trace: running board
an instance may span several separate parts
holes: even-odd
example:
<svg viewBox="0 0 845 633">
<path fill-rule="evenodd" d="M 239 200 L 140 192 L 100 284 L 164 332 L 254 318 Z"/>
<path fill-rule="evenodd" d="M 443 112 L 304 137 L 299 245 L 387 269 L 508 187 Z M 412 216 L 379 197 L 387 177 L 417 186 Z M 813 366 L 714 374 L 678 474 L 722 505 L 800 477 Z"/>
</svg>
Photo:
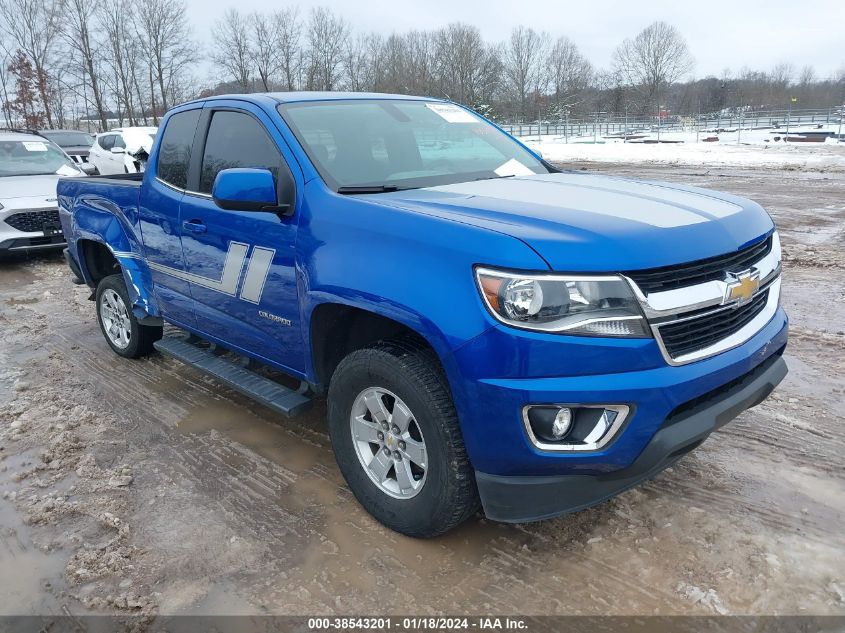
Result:
<svg viewBox="0 0 845 633">
<path fill-rule="evenodd" d="M 221 357 L 213 351 L 199 347 L 182 338 L 166 337 L 154 343 L 154 347 L 162 354 L 172 357 L 213 377 L 221 382 L 269 408 L 289 417 L 293 417 L 311 407 L 312 401 L 308 396 L 273 381 Z"/>
</svg>

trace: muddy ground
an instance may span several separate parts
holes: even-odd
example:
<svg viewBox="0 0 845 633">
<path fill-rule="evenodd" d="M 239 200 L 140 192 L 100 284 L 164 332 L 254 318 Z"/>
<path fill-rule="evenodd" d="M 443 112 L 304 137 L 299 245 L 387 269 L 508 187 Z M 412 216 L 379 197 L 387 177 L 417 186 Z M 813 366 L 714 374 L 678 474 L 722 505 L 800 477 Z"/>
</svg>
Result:
<svg viewBox="0 0 845 633">
<path fill-rule="evenodd" d="M 787 359 L 792 373 L 769 401 L 743 415 L 654 481 L 591 510 L 538 524 L 501 526 L 478 516 L 447 536 L 426 542 L 402 537 L 381 527 L 358 506 L 341 479 L 330 449 L 322 404 L 303 417 L 287 421 L 170 359 L 156 355 L 141 361 L 125 361 L 110 352 L 98 329 L 86 288 L 71 285 L 68 269 L 58 257 L 39 256 L 0 263 L 0 614 L 118 613 L 169 614 L 421 614 L 444 613 L 591 614 L 845 614 L 845 472 L 845 174 L 600 165 L 597 169 L 719 188 L 756 199 L 769 209 L 780 225 L 785 251 L 785 303 L 794 324 Z"/>
</svg>

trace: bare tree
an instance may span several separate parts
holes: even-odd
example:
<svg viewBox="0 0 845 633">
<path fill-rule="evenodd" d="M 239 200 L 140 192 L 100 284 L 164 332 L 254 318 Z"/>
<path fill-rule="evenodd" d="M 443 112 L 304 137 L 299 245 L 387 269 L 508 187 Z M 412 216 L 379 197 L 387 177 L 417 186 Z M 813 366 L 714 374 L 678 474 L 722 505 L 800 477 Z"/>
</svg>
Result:
<svg viewBox="0 0 845 633">
<path fill-rule="evenodd" d="M 350 31 L 349 27 L 343 18 L 332 13 L 330 9 L 322 7 L 312 9 L 308 26 L 308 58 L 307 85 L 310 90 L 334 90 L 340 81 L 344 47 Z"/>
<path fill-rule="evenodd" d="M 155 101 L 155 87 L 159 89 L 161 112 L 166 111 L 170 106 L 168 95 L 174 81 L 194 58 L 193 45 L 189 37 L 189 29 L 187 25 L 187 10 L 184 0 L 148 0 L 138 4 L 137 17 L 137 26 L 140 38 L 149 53 L 147 74 L 151 92 L 150 96 L 154 122 L 158 120 Z"/>
<path fill-rule="evenodd" d="M 216 22 L 212 30 L 212 35 L 214 46 L 211 58 L 214 63 L 228 74 L 238 86 L 241 92 L 250 92 L 254 53 L 250 45 L 251 38 L 250 27 L 253 21 L 251 18 L 244 18 L 235 8 L 229 8 L 223 17 Z"/>
<path fill-rule="evenodd" d="M 352 91 L 364 91 L 371 81 L 370 72 L 371 67 L 369 53 L 369 46 L 368 37 L 362 33 L 354 37 L 348 37 L 344 48 L 344 66 L 347 88 Z"/>
<path fill-rule="evenodd" d="M 577 46 L 566 37 L 560 37 L 555 42 L 549 52 L 546 62 L 546 71 L 549 81 L 553 100 L 558 109 L 571 107 L 583 99 L 585 91 L 592 79 L 593 73 L 592 65 L 580 52 Z"/>
<path fill-rule="evenodd" d="M 49 93 L 49 69 L 61 18 L 61 0 L 0 0 L 0 28 L 8 34 L 13 41 L 15 46 L 25 54 L 31 62 L 37 78 L 37 91 L 42 102 L 47 125 L 53 127 L 53 117 L 51 109 L 51 97 Z"/>
<path fill-rule="evenodd" d="M 676 28 L 663 21 L 657 21 L 645 28 L 634 39 L 626 39 L 615 51 L 613 55 L 614 68 L 625 80 L 627 84 L 642 91 L 649 106 L 657 102 L 662 91 L 691 70 L 694 62 L 684 38 Z"/>
<path fill-rule="evenodd" d="M 273 24 L 275 31 L 275 45 L 280 56 L 281 70 L 284 80 L 286 90 L 296 90 L 301 84 L 302 52 L 300 48 L 300 38 L 301 24 L 297 7 L 291 7 L 273 13 Z"/>
<path fill-rule="evenodd" d="M 9 72 L 9 68 L 12 57 L 4 49 L 0 51 L 0 96 L 2 96 L 2 104 L 0 104 L 2 108 L 5 123 L 7 127 L 13 127 L 14 123 L 11 106 L 12 96 L 12 85 L 13 79 Z"/>
<path fill-rule="evenodd" d="M 282 61 L 281 54 L 277 45 L 277 39 L 272 16 L 261 12 L 254 12 L 249 17 L 249 24 L 251 31 L 252 44 L 249 51 L 255 66 L 263 91 L 269 91 L 272 79 L 282 70 Z"/>
<path fill-rule="evenodd" d="M 434 92 L 458 102 L 471 105 L 484 101 L 495 90 L 500 72 L 498 52 L 484 42 L 477 27 L 460 23 L 453 23 L 436 31 L 433 36 L 433 71 Z"/>
<path fill-rule="evenodd" d="M 381 69 L 382 75 L 380 83 L 382 91 L 396 93 L 404 93 L 408 92 L 407 54 L 404 37 L 394 32 L 384 40 L 381 51 Z"/>
<path fill-rule="evenodd" d="M 529 94 L 540 91 L 543 83 L 543 64 L 548 38 L 545 34 L 536 32 L 531 28 L 520 26 L 513 28 L 510 37 L 504 48 L 504 68 L 508 87 L 518 104 L 518 115 L 523 119 L 527 113 L 527 105 Z"/>
<path fill-rule="evenodd" d="M 118 111 L 122 110 L 132 126 L 136 125 L 135 111 L 136 107 L 141 109 L 143 118 L 143 102 L 140 95 L 134 94 L 138 61 L 138 48 L 133 42 L 126 26 L 134 24 L 135 14 L 132 0 L 114 0 L 99 3 L 98 26 L 105 40 L 102 57 L 110 69 L 109 78 L 110 88 L 113 94 Z"/>
<path fill-rule="evenodd" d="M 93 26 L 94 16 L 98 13 L 101 2 L 97 0 L 65 0 L 65 10 L 60 29 L 68 48 L 72 52 L 72 56 L 82 68 L 81 78 L 91 89 L 94 107 L 100 122 L 100 131 L 106 131 L 108 126 L 99 70 L 97 60 L 101 57 L 100 44 L 94 39 Z"/>
<path fill-rule="evenodd" d="M 800 86 L 805 87 L 809 86 L 817 81 L 815 70 L 811 65 L 805 65 L 802 69 L 800 73 L 798 82 Z"/>
<path fill-rule="evenodd" d="M 415 94 L 431 94 L 434 85 L 433 68 L 434 40 L 430 32 L 413 30 L 405 35 L 405 46 L 407 58 L 406 63 L 408 82 L 408 92 Z"/>
</svg>

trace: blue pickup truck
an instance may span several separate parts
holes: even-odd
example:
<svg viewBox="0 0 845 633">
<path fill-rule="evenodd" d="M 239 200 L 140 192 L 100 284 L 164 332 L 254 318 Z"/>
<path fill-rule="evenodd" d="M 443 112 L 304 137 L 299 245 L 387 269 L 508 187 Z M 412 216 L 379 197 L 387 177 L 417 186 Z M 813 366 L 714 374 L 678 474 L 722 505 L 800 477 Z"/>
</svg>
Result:
<svg viewBox="0 0 845 633">
<path fill-rule="evenodd" d="M 712 190 L 559 170 L 476 113 L 448 101 L 383 94 L 285 93 L 214 97 L 183 104 L 165 115 L 144 174 L 61 180 L 57 186 L 61 220 L 69 244 L 65 255 L 78 283 L 88 284 L 105 340 L 115 353 L 131 359 L 157 351 L 176 358 L 286 415 L 297 415 L 319 397 L 327 399 L 328 431 L 340 470 L 360 503 L 382 523 L 404 534 L 426 538 L 445 532 L 481 509 L 490 519 L 511 523 L 538 520 L 589 507 L 658 474 L 744 410 L 763 401 L 786 374 L 787 317 L 780 306 L 781 246 L 773 222 L 759 204 Z"/>
</svg>

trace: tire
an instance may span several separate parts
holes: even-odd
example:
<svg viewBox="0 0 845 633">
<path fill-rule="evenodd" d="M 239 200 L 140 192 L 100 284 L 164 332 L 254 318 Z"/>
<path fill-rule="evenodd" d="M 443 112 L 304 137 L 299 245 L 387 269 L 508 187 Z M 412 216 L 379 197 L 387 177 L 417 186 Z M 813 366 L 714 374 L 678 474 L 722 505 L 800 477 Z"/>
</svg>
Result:
<svg viewBox="0 0 845 633">
<path fill-rule="evenodd" d="M 140 358 L 153 352 L 153 343 L 163 336 L 163 326 L 150 326 L 140 324 L 130 308 L 131 305 L 122 274 L 118 273 L 103 278 L 97 286 L 95 303 L 98 323 L 106 341 L 115 353 L 126 358 Z"/>
<path fill-rule="evenodd" d="M 352 352 L 340 362 L 331 379 L 328 396 L 328 420 L 330 437 L 338 465 L 352 492 L 364 508 L 385 526 L 408 536 L 430 538 L 447 532 L 474 514 L 480 507 L 473 471 L 467 456 L 455 409 L 445 377 L 433 353 L 410 340 L 381 342 L 373 347 Z M 374 402 L 377 395 L 390 416 L 388 434 L 382 427 L 383 441 L 366 435 L 381 426 L 377 416 L 373 416 L 368 402 Z M 381 475 L 374 475 L 364 462 L 371 458 L 377 470 L 383 471 L 376 458 L 389 464 L 392 459 L 394 483 L 389 476 L 380 484 Z M 409 419 L 405 434 L 395 434 L 391 420 Z M 405 455 L 424 455 L 424 468 Z M 389 443 L 402 451 L 391 451 L 391 457 L 384 457 L 383 452 Z M 401 489 L 399 472 L 404 472 L 405 490 Z M 352 435 L 362 428 L 364 433 L 356 440 Z M 425 451 L 418 451 L 421 443 Z"/>
</svg>

